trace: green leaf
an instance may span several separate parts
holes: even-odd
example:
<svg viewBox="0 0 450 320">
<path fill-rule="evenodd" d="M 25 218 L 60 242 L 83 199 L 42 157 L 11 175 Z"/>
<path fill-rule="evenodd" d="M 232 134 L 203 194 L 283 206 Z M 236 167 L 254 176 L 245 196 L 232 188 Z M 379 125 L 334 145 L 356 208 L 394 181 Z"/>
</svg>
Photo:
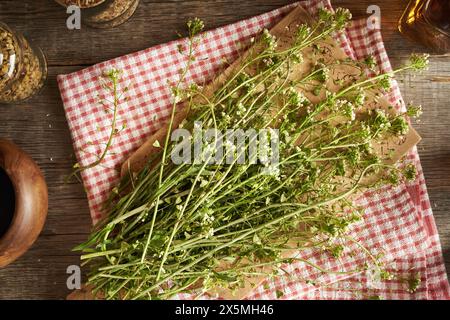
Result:
<svg viewBox="0 0 450 320">
<path fill-rule="evenodd" d="M 260 245 L 261 245 L 262 241 L 261 243 L 261 240 L 257 234 L 255 233 L 253 237 L 253 243 Z"/>
<path fill-rule="evenodd" d="M 155 140 L 154 144 L 153 142 L 153 147 L 158 148 L 162 147 L 161 146 L 158 140 Z"/>
<path fill-rule="evenodd" d="M 235 276 L 231 276 L 224 273 L 220 273 L 213 271 L 213 272 L 218 279 L 229 282 L 233 282 L 237 281 L 237 277 Z"/>
<path fill-rule="evenodd" d="M 277 299 L 278 299 L 284 296 L 284 293 L 282 291 L 278 290 L 276 290 L 276 295 Z"/>
</svg>

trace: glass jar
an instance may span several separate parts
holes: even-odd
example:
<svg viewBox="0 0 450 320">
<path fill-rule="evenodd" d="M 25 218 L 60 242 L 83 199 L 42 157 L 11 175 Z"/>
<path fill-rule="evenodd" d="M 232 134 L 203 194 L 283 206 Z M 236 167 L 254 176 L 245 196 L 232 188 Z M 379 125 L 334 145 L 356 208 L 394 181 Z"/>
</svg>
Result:
<svg viewBox="0 0 450 320">
<path fill-rule="evenodd" d="M 81 18 L 84 24 L 97 28 L 110 28 L 115 27 L 125 22 L 133 15 L 139 4 L 139 0 L 55 0 L 60 4 L 66 7 L 73 5 L 77 5 L 81 9 Z"/>
<path fill-rule="evenodd" d="M 432 49 L 438 53 L 445 53 L 450 52 L 450 0 L 411 0 L 408 6 L 399 21 L 399 29 L 404 35 L 413 40 L 421 43 Z"/>
<path fill-rule="evenodd" d="M 5 23 L 0 23 L 0 103 L 21 103 L 28 99 L 37 93 L 43 86 L 47 77 L 47 65 L 45 57 L 40 48 L 34 46 L 19 33 L 12 30 Z"/>
</svg>

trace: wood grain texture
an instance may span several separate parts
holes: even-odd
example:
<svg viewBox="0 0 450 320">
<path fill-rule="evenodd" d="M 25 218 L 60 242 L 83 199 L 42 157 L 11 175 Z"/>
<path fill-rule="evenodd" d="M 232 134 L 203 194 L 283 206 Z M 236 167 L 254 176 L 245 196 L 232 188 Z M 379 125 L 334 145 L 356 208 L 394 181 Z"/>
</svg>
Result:
<svg viewBox="0 0 450 320">
<path fill-rule="evenodd" d="M 0 138 L 0 166 L 8 176 L 15 192 L 13 217 L 10 224 L 0 239 L 0 268 L 6 267 L 27 251 L 37 239 L 42 230 L 47 217 L 48 205 L 48 193 L 46 183 L 40 169 L 34 161 L 22 150 L 16 145 L 8 140 Z"/>
<path fill-rule="evenodd" d="M 14 298 L 43 299 L 63 299 L 69 292 L 66 286 L 66 270 L 69 265 L 79 264 L 79 255 L 70 251 L 74 246 L 85 240 L 91 228 L 87 201 L 82 186 L 77 183 L 64 184 L 64 178 L 69 172 L 74 159 L 72 145 L 55 79 L 56 74 L 67 73 L 101 61 L 175 39 L 175 30 L 184 30 L 183 25 L 188 18 L 196 16 L 204 20 L 208 29 L 224 25 L 274 9 L 294 1 L 280 0 L 254 0 L 250 1 L 228 0 L 155 1 L 143 0 L 132 19 L 118 28 L 107 30 L 97 30 L 84 27 L 80 30 L 69 31 L 65 26 L 66 12 L 52 0 L 1 0 L 0 5 L 0 20 L 23 32 L 44 50 L 49 62 L 49 79 L 43 91 L 26 104 L 17 106 L 0 105 L 0 137 L 12 140 L 33 157 L 40 166 L 47 180 L 49 191 L 49 210 L 47 222 L 42 234 L 30 251 L 6 269 L 0 269 L 0 299 Z M 450 73 L 450 55 L 432 56 L 430 69 L 423 76 L 403 78 L 400 84 L 405 101 L 412 100 L 423 105 L 425 111 L 420 123 L 414 126 L 424 139 L 418 146 L 430 196 L 443 247 L 447 270 L 450 270 L 450 143 Z M 382 31 L 389 56 L 396 67 L 412 52 L 426 52 L 425 48 L 405 40 L 397 31 L 397 22 L 407 2 L 403 0 L 331 0 L 334 5 L 349 8 L 355 17 L 369 16 L 365 11 L 369 5 L 380 5 L 382 18 Z"/>
</svg>

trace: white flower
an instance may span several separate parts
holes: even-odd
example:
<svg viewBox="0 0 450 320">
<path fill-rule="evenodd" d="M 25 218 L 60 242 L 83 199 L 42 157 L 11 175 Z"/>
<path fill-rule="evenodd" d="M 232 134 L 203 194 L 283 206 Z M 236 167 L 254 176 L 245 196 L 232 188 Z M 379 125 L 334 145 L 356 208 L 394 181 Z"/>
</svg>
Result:
<svg viewBox="0 0 450 320">
<path fill-rule="evenodd" d="M 280 170 L 278 165 L 272 164 L 271 165 L 267 165 L 266 167 L 262 169 L 263 174 L 268 175 L 273 177 L 277 180 L 280 180 Z"/>
<path fill-rule="evenodd" d="M 361 89 L 358 93 L 356 97 L 355 98 L 355 102 L 356 106 L 361 107 L 359 106 L 363 106 L 364 103 L 366 98 L 365 92 Z"/>
<path fill-rule="evenodd" d="M 356 117 L 355 108 L 353 104 L 349 102 L 346 102 L 344 106 L 341 108 L 343 109 L 342 111 L 344 115 L 350 119 L 350 121 L 354 121 Z"/>
<path fill-rule="evenodd" d="M 263 31 L 262 38 L 263 42 L 267 45 L 267 48 L 271 51 L 273 51 L 277 46 L 276 37 L 271 34 L 270 34 L 269 30 L 265 29 Z"/>
<path fill-rule="evenodd" d="M 200 187 L 202 187 L 202 188 L 206 186 L 208 183 L 209 182 L 205 179 L 200 179 Z"/>
</svg>

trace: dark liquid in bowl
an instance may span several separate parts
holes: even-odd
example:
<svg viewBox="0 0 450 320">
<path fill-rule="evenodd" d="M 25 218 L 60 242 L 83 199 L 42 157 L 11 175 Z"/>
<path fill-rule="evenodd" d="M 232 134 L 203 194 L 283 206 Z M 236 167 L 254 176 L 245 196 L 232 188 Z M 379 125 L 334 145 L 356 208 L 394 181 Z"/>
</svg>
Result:
<svg viewBox="0 0 450 320">
<path fill-rule="evenodd" d="M 9 177 L 6 173 L 4 169 L 0 167 L 0 238 L 5 234 L 11 224 L 14 215 L 15 209 L 15 197 L 14 188 L 12 183 Z"/>
</svg>

